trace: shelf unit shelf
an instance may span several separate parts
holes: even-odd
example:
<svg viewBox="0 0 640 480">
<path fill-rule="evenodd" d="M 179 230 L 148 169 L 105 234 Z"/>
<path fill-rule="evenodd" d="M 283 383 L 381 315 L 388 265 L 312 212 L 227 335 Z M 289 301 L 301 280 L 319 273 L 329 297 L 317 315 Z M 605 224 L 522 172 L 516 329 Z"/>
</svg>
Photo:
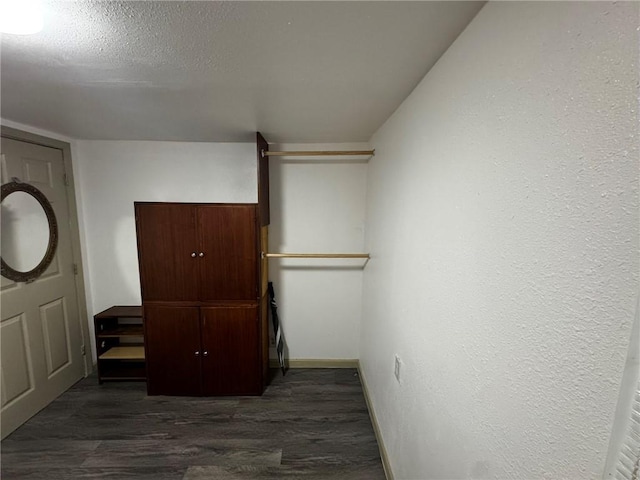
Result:
<svg viewBox="0 0 640 480">
<path fill-rule="evenodd" d="M 121 325 L 119 327 L 103 331 L 97 334 L 97 338 L 105 338 L 124 337 L 128 336 L 139 337 L 143 337 L 144 334 L 142 325 Z"/>
<path fill-rule="evenodd" d="M 142 306 L 114 306 L 94 316 L 95 336 L 96 340 L 98 375 L 99 383 L 106 381 L 146 381 L 146 369 L 142 312 Z"/>
<path fill-rule="evenodd" d="M 125 346 L 113 347 L 101 354 L 99 358 L 101 360 L 145 360 L 144 345 L 133 345 L 131 346 Z"/>
</svg>

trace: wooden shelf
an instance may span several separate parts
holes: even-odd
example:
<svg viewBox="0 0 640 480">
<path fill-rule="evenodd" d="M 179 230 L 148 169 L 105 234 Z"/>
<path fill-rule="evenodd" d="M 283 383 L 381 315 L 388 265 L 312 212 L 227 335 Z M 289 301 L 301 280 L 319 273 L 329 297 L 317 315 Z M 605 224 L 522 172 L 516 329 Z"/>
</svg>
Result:
<svg viewBox="0 0 640 480">
<path fill-rule="evenodd" d="M 119 346 L 113 347 L 108 350 L 99 356 L 99 360 L 144 360 L 145 358 L 144 345 L 133 345 L 131 346 Z"/>
<path fill-rule="evenodd" d="M 142 318 L 142 306 L 114 306 L 97 314 L 93 317 L 97 319 L 108 318 Z"/>
<path fill-rule="evenodd" d="M 97 366 L 99 383 L 105 381 L 146 380 L 146 368 L 144 342 L 144 330 L 141 306 L 113 306 L 99 313 L 94 316 L 94 327 L 98 356 Z"/>
<path fill-rule="evenodd" d="M 144 334 L 142 325 L 133 325 L 121 324 L 116 328 L 108 329 L 97 333 L 97 337 L 100 338 L 125 337 L 130 336 L 143 336 Z"/>
<path fill-rule="evenodd" d="M 102 370 L 101 381 L 146 381 L 146 370 L 144 361 L 140 360 L 110 360 L 103 363 Z"/>
</svg>

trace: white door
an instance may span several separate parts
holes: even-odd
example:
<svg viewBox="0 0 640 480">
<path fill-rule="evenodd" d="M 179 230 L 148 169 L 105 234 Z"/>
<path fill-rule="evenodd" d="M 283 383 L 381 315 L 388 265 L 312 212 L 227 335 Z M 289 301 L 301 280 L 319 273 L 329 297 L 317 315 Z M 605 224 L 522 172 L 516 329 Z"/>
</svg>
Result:
<svg viewBox="0 0 640 480">
<path fill-rule="evenodd" d="M 1 391 L 0 430 L 2 439 L 84 376 L 83 342 L 74 272 L 68 204 L 62 151 L 58 149 L 2 138 L 2 184 L 7 183 L 14 177 L 39 189 L 51 203 L 57 219 L 59 242 L 52 264 L 38 279 L 29 283 L 15 282 L 4 277 L 1 278 L 0 304 L 0 373 Z M 3 227 L 7 228 L 7 222 L 3 222 Z M 26 240 L 18 243 L 24 245 Z"/>
</svg>

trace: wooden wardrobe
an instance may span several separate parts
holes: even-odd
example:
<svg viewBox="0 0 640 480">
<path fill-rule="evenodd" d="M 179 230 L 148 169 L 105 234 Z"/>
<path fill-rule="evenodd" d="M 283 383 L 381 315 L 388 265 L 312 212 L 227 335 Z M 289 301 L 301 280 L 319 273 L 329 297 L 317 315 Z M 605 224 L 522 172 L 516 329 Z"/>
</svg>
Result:
<svg viewBox="0 0 640 480">
<path fill-rule="evenodd" d="M 266 313 L 266 299 L 261 284 L 259 204 L 204 204 L 135 202 L 135 209 L 144 322 L 148 394 L 156 395 L 260 395 L 265 387 L 268 371 L 268 331 Z"/>
</svg>

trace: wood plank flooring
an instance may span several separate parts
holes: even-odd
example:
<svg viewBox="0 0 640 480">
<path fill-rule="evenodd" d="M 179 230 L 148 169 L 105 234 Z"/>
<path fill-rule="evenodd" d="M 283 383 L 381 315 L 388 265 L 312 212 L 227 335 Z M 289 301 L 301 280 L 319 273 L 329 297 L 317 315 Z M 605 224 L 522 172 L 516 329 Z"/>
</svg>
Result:
<svg viewBox="0 0 640 480">
<path fill-rule="evenodd" d="M 95 376 L 82 380 L 2 442 L 0 456 L 2 479 L 65 480 L 77 479 L 208 480 L 342 479 L 385 480 L 384 472 L 357 371 L 353 369 L 296 369 L 288 371 L 286 376 L 276 375 L 262 397 L 221 397 L 215 398 L 147 396 L 144 383 L 106 383 L 98 386 Z"/>
</svg>

